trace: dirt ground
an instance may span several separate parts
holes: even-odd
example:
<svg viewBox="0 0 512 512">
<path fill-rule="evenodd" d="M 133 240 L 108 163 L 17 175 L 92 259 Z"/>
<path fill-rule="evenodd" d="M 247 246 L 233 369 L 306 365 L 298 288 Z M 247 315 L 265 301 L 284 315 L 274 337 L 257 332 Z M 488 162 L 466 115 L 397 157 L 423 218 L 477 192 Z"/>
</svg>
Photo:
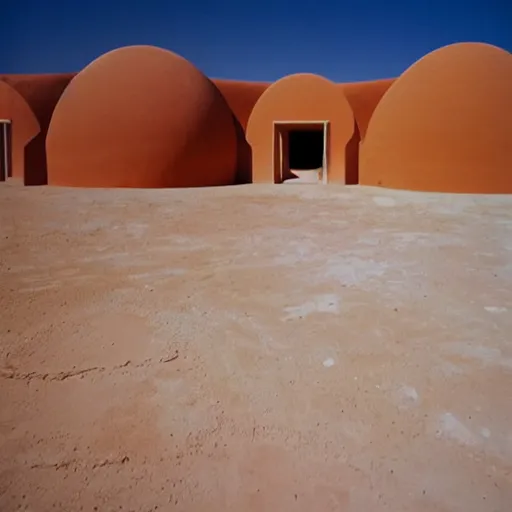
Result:
<svg viewBox="0 0 512 512">
<path fill-rule="evenodd" d="M 92 190 L 23 187 L 9 183 L 0 186 L 0 510 L 61 511 L 271 511 L 509 512 L 512 505 L 512 197 L 421 194 L 368 188 L 308 185 L 248 186 L 190 190 Z"/>
</svg>

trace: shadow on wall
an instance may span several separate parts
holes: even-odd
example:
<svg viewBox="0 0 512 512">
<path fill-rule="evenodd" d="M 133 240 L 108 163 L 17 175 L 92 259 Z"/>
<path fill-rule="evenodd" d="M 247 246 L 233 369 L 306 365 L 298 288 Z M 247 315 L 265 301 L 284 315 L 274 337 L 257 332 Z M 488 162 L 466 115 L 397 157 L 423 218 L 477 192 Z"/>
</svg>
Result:
<svg viewBox="0 0 512 512">
<path fill-rule="evenodd" d="M 48 181 L 45 143 L 46 139 L 46 129 L 44 133 L 40 133 L 26 146 L 24 151 L 25 159 L 25 163 L 24 184 L 28 186 L 34 186 L 47 185 Z"/>
<path fill-rule="evenodd" d="M 38 119 L 41 125 L 41 133 L 34 139 L 30 142 L 25 151 L 27 162 L 25 177 L 25 185 L 33 186 L 42 185 L 46 185 L 48 181 L 46 147 L 46 138 L 53 113 L 56 106 L 64 91 L 75 74 L 65 74 L 50 77 L 38 87 L 39 93 L 38 95 L 33 94 L 29 100 Z"/>
<path fill-rule="evenodd" d="M 233 113 L 233 119 L 236 132 L 237 144 L 236 167 L 236 173 L 235 184 L 238 185 L 252 183 L 252 149 L 246 139 L 245 133 L 243 128 L 235 115 Z"/>
<path fill-rule="evenodd" d="M 10 175 L 14 178 L 19 179 L 23 179 L 26 167 L 25 156 L 25 148 L 40 132 L 40 125 L 32 109 L 23 96 L 12 86 L 2 79 L 0 79 L 0 118 L 10 120 L 12 124 L 10 144 L 11 171 Z"/>
<path fill-rule="evenodd" d="M 25 146 L 24 151 L 25 166 L 23 175 L 24 185 L 47 185 L 47 164 L 45 143 L 48 129 L 54 109 L 65 89 L 75 75 L 73 72 L 66 74 L 24 75 L 4 75 L 0 78 L 18 92 L 25 100 L 35 115 L 40 125 L 40 133 Z"/>
<path fill-rule="evenodd" d="M 356 120 L 354 120 L 354 132 L 345 149 L 346 168 L 345 183 L 348 185 L 355 185 L 359 184 L 359 151 L 361 139 L 359 129 Z"/>
<path fill-rule="evenodd" d="M 231 80 L 211 79 L 211 80 L 225 100 L 234 117 L 235 126 L 237 141 L 237 155 L 235 184 L 245 184 L 252 183 L 252 149 L 247 141 L 246 134 L 246 130 L 248 121 L 255 104 L 263 93 L 270 85 L 269 83 L 259 82 L 244 82 Z"/>
</svg>

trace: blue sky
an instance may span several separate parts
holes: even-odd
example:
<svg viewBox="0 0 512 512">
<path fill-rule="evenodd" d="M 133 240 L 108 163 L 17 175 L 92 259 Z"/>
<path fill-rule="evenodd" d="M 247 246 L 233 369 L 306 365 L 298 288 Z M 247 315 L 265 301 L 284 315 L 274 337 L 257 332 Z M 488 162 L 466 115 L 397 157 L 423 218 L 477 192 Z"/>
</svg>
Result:
<svg viewBox="0 0 512 512">
<path fill-rule="evenodd" d="M 334 0 L 223 0 L 171 0 L 119 1 L 25 0 L 21 2 L 10 1 L 6 12 L 3 6 L 0 27 L 4 35 L 0 58 L 0 73 L 34 73 L 78 71 L 101 54 L 117 47 L 135 44 L 151 44 L 172 50 L 186 57 L 210 77 L 263 81 L 274 81 L 285 75 L 298 72 L 317 73 L 336 81 L 357 81 L 397 76 L 421 56 L 438 47 L 459 41 L 479 41 L 491 43 L 512 51 L 512 0 L 415 0 L 388 2 L 381 0 L 352 1 Z"/>
</svg>

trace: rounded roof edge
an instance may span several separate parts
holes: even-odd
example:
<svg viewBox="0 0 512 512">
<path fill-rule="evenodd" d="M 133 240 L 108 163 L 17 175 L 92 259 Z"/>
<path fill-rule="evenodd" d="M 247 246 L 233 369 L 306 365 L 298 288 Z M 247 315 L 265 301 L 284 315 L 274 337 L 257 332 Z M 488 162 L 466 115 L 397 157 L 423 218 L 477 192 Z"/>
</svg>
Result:
<svg viewBox="0 0 512 512">
<path fill-rule="evenodd" d="M 339 89 L 336 83 L 327 78 L 317 74 L 311 73 L 297 73 L 286 75 L 270 85 L 261 95 L 255 104 L 249 117 L 247 125 L 247 137 L 250 138 L 251 126 L 255 121 L 255 118 L 261 115 L 261 111 L 264 111 L 267 103 L 272 103 L 272 97 L 284 87 L 291 86 L 291 84 L 297 84 L 297 91 L 304 91 L 305 95 L 309 95 L 311 90 L 308 86 L 316 84 L 323 86 L 332 87 L 332 89 L 341 103 L 345 103 L 353 117 L 353 112 L 344 92 Z"/>
<path fill-rule="evenodd" d="M 23 132 L 25 144 L 38 135 L 41 129 L 38 119 L 34 112 L 26 100 L 14 87 L 3 80 L 0 80 L 0 119 L 4 119 L 3 115 L 7 115 L 10 117 L 5 119 L 19 122 L 18 115 L 24 120 L 23 130 L 16 130 L 15 134 Z M 3 103 L 2 97 L 10 96 L 10 102 Z M 2 115 L 2 112 L 7 113 Z"/>
<path fill-rule="evenodd" d="M 237 135 L 234 117 L 225 99 L 212 81 L 186 59 L 168 50 L 148 45 L 133 45 L 111 50 L 93 61 L 74 77 L 62 95 L 52 117 L 46 141 L 49 181 L 54 184 L 70 184 L 77 186 L 181 187 L 186 186 L 212 186 L 232 183 L 235 177 L 236 165 Z M 100 162 L 98 154 L 104 155 Z"/>
<path fill-rule="evenodd" d="M 511 153 L 506 149 L 511 146 L 512 126 L 510 116 L 512 76 L 512 54 L 497 46 L 485 43 L 455 43 L 434 50 L 411 65 L 388 90 L 379 103 L 370 121 L 360 158 L 363 184 L 388 186 L 392 188 L 441 192 L 496 193 L 509 191 L 512 181 L 510 177 Z"/>
</svg>

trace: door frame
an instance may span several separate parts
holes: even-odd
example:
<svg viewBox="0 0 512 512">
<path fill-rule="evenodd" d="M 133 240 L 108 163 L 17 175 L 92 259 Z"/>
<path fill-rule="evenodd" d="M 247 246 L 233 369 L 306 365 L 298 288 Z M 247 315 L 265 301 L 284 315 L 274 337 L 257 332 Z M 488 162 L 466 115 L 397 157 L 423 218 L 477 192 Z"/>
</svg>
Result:
<svg viewBox="0 0 512 512">
<path fill-rule="evenodd" d="M 3 146 L 0 151 L 0 156 L 1 154 L 3 160 L 0 164 L 0 181 L 7 181 L 7 179 L 12 177 L 12 121 L 9 119 L 0 119 L 0 128 L 2 132 L 2 136 L 1 137 Z"/>
<path fill-rule="evenodd" d="M 283 176 L 285 173 L 285 165 L 287 160 L 283 156 L 287 148 L 285 150 L 285 143 L 288 143 L 287 138 L 289 131 L 300 126 L 306 130 L 311 127 L 322 127 L 323 133 L 323 147 L 322 170 L 322 175 L 319 182 L 323 184 L 328 184 L 329 149 L 330 121 L 326 120 L 278 120 L 273 121 L 272 138 L 272 163 L 274 183 L 283 183 Z"/>
</svg>

